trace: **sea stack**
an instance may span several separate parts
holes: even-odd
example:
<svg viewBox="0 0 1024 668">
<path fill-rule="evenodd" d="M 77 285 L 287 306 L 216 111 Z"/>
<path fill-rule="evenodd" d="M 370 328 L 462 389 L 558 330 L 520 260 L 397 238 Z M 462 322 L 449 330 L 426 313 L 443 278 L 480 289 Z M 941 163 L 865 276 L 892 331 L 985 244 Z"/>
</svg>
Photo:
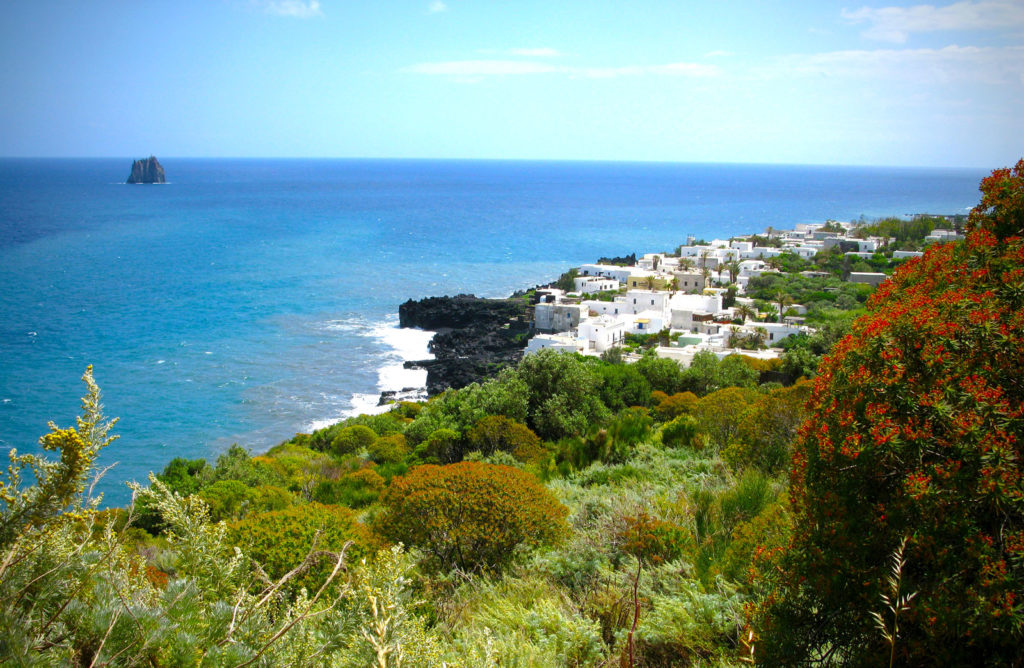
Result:
<svg viewBox="0 0 1024 668">
<path fill-rule="evenodd" d="M 163 168 L 154 156 L 150 156 L 148 159 L 134 160 L 131 173 L 126 182 L 129 184 L 161 184 L 165 183 L 165 174 Z"/>
</svg>

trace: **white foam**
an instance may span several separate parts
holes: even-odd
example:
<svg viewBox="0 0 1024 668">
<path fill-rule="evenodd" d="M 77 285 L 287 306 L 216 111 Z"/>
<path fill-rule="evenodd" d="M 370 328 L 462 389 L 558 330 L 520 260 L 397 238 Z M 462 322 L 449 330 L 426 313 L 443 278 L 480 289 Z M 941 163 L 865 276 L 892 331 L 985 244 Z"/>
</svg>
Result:
<svg viewBox="0 0 1024 668">
<path fill-rule="evenodd" d="M 406 369 L 403 364 L 408 361 L 434 359 L 433 354 L 429 350 L 429 344 L 435 333 L 431 331 L 398 327 L 398 316 L 391 316 L 380 322 L 370 323 L 358 317 L 325 321 L 320 328 L 329 331 L 355 332 L 360 335 L 376 339 L 385 346 L 378 372 L 377 393 L 354 393 L 349 400 L 349 408 L 332 417 L 313 420 L 305 427 L 310 431 L 325 428 L 345 418 L 361 414 L 377 414 L 389 411 L 392 405 L 378 405 L 381 392 L 389 391 L 400 392 L 411 387 L 425 393 L 427 371 L 418 369 Z"/>
</svg>

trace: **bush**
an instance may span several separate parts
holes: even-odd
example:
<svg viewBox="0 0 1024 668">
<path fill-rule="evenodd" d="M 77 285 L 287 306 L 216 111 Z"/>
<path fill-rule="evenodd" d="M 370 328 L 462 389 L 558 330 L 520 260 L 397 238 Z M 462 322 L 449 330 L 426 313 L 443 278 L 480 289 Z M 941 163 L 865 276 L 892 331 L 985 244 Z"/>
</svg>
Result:
<svg viewBox="0 0 1024 668">
<path fill-rule="evenodd" d="M 512 454 L 519 450 L 523 452 L 536 452 L 541 442 L 539 437 L 526 426 L 509 419 L 504 416 L 498 415 L 483 418 L 468 432 L 467 437 L 468 449 L 479 451 L 482 455 L 487 456 L 499 451 Z"/>
<path fill-rule="evenodd" d="M 918 595 L 900 616 L 896 663 L 924 665 L 1012 665 L 1019 662 L 1024 613 L 1018 598 L 1024 589 L 1024 437 L 1024 214 L 1024 159 L 1012 170 L 998 170 L 982 182 L 983 201 L 970 213 L 967 241 L 933 246 L 920 258 L 906 263 L 871 297 L 868 314 L 856 322 L 852 334 L 836 345 L 819 370 L 810 404 L 811 417 L 803 426 L 794 451 L 791 496 L 796 529 L 784 580 L 763 621 L 762 658 L 775 663 L 807 662 L 829 653 L 832 660 L 866 664 L 889 652 L 870 613 L 884 609 L 883 593 L 890 593 L 891 553 L 906 540 L 900 587 Z"/>
<path fill-rule="evenodd" d="M 353 543 L 346 556 L 350 564 L 377 549 L 377 542 L 369 530 L 357 520 L 355 514 L 350 509 L 338 506 L 329 506 L 314 502 L 282 510 L 254 514 L 229 526 L 229 539 L 257 561 L 271 578 L 278 579 L 302 563 L 311 550 L 338 553 L 350 539 Z M 319 561 L 309 570 L 292 581 L 292 590 L 296 592 L 300 586 L 314 591 L 324 581 L 333 566 L 333 559 L 326 558 Z"/>
<path fill-rule="evenodd" d="M 330 446 L 331 451 L 337 455 L 356 454 L 370 447 L 378 437 L 377 433 L 368 427 L 361 425 L 356 425 L 343 428 L 338 433 L 331 441 Z"/>
<path fill-rule="evenodd" d="M 371 460 L 379 464 L 394 464 L 402 461 L 410 451 L 405 438 L 402 434 L 393 434 L 388 436 L 384 436 L 377 439 L 369 446 L 368 451 Z"/>
<path fill-rule="evenodd" d="M 674 394 L 670 396 L 660 392 L 653 392 L 651 399 L 655 403 L 654 411 L 661 421 L 670 421 L 679 416 L 686 413 L 691 413 L 699 398 L 693 392 L 683 392 Z"/>
<path fill-rule="evenodd" d="M 697 422 L 695 418 L 689 415 L 680 415 L 667 424 L 662 429 L 662 443 L 667 447 L 675 448 L 684 447 L 694 447 L 696 444 L 695 440 L 698 432 Z"/>
<path fill-rule="evenodd" d="M 349 474 L 337 480 L 326 480 L 321 482 L 314 488 L 312 496 L 313 500 L 324 504 L 338 504 L 353 508 L 360 508 L 370 505 L 378 499 L 385 486 L 385 481 L 378 473 L 371 468 L 363 468 Z"/>
<path fill-rule="evenodd" d="M 379 531 L 389 539 L 418 547 L 431 556 L 435 567 L 446 570 L 457 568 L 464 570 L 499 569 L 510 561 L 515 547 L 543 545 L 560 540 L 566 532 L 565 518 L 568 511 L 531 475 L 515 468 L 474 462 L 463 462 L 446 466 L 425 465 L 413 468 L 407 474 L 393 479 L 382 500 L 385 509 L 378 519 Z"/>
</svg>

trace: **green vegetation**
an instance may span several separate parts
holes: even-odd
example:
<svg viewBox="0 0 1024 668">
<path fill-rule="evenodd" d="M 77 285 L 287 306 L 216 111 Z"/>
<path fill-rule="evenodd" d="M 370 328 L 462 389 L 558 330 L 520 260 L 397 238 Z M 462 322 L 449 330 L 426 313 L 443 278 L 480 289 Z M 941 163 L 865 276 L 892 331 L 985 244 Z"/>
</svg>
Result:
<svg viewBox="0 0 1024 668">
<path fill-rule="evenodd" d="M 1024 348 L 1024 165 L 997 171 L 982 183 L 983 199 L 967 221 L 967 242 L 935 246 L 872 295 L 822 279 L 769 276 L 754 285 L 764 305 L 813 304 L 818 333 L 789 340 L 781 362 L 699 353 L 687 369 L 647 352 L 634 363 L 542 351 L 484 382 L 295 437 L 257 457 L 235 445 L 214 461 L 176 459 L 136 491 L 131 508 L 102 510 L 87 492 L 97 451 L 112 441 L 90 368 L 80 417 L 70 429 L 51 428 L 40 444 L 57 459 L 14 453 L 0 492 L 0 664 L 44 666 L 628 666 L 798 664 L 1017 665 L 1024 634 L 1024 519 L 1021 462 Z"/>
</svg>

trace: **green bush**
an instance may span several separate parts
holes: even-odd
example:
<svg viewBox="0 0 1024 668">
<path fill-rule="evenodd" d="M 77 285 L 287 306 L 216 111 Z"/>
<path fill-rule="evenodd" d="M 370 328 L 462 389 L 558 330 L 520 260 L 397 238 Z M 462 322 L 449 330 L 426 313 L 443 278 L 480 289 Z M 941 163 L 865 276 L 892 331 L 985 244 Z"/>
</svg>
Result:
<svg viewBox="0 0 1024 668">
<path fill-rule="evenodd" d="M 383 436 L 375 440 L 368 448 L 370 459 L 379 464 L 394 464 L 402 461 L 410 451 L 403 434 L 393 434 L 388 436 Z"/>
<path fill-rule="evenodd" d="M 510 561 L 516 547 L 542 545 L 560 540 L 566 532 L 565 518 L 568 511 L 533 476 L 516 468 L 473 462 L 463 462 L 445 466 L 426 465 L 413 468 L 406 474 L 392 480 L 382 500 L 385 511 L 377 519 L 378 530 L 391 540 L 418 547 L 431 556 L 434 566 L 444 570 L 458 568 L 466 571 L 499 569 Z"/>
<path fill-rule="evenodd" d="M 378 434 L 368 427 L 361 425 L 357 425 L 342 428 L 330 442 L 330 450 L 337 455 L 356 454 L 370 447 L 378 438 Z"/>
<path fill-rule="evenodd" d="M 278 579 L 301 564 L 314 549 L 319 552 L 338 552 L 350 541 L 354 542 L 346 555 L 349 563 L 354 563 L 377 548 L 379 544 L 370 531 L 358 521 L 350 509 L 338 506 L 329 506 L 314 502 L 281 510 L 254 514 L 229 526 L 229 540 L 240 547 L 259 564 L 271 578 Z M 306 572 L 294 579 L 291 588 L 295 592 L 300 586 L 315 591 L 329 574 L 334 562 L 329 558 L 321 558 Z"/>
</svg>

